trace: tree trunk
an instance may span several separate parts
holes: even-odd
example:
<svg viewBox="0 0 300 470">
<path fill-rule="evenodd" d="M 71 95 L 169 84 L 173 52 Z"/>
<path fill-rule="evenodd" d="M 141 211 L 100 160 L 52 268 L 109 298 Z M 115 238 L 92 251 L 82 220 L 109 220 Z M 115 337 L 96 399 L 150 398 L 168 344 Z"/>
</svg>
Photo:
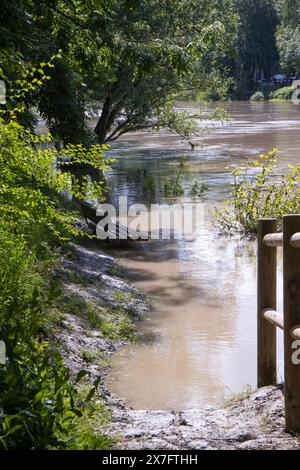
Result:
<svg viewBox="0 0 300 470">
<path fill-rule="evenodd" d="M 119 88 L 116 84 L 111 91 L 110 95 L 105 99 L 102 110 L 101 115 L 94 130 L 98 137 L 99 144 L 104 144 L 106 141 L 106 137 L 109 132 L 113 126 L 117 115 L 121 108 L 120 104 L 116 103 L 116 99 L 118 95 Z"/>
<path fill-rule="evenodd" d="M 102 143 L 101 144 L 105 142 L 105 138 L 107 134 L 108 130 L 108 124 L 110 120 L 109 118 L 110 116 L 112 102 L 111 104 L 111 99 L 110 97 L 105 100 L 102 110 L 101 115 L 94 130 L 98 137 L 99 143 Z"/>
</svg>

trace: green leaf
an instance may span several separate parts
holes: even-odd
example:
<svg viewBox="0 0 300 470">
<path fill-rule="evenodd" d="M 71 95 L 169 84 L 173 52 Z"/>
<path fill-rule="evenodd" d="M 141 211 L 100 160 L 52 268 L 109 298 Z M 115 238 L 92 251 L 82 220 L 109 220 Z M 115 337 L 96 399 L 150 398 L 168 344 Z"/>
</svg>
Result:
<svg viewBox="0 0 300 470">
<path fill-rule="evenodd" d="M 91 373 L 87 370 L 82 369 L 84 370 L 79 371 L 76 377 L 76 383 L 80 382 L 85 376 L 89 376 L 90 374 Z"/>
</svg>

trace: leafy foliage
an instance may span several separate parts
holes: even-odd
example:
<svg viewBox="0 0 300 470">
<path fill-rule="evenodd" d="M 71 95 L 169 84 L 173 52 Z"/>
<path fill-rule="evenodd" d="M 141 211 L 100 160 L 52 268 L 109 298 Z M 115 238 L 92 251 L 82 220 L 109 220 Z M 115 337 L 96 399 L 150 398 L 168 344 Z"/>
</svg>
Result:
<svg viewBox="0 0 300 470">
<path fill-rule="evenodd" d="M 85 143 L 93 139 L 84 116 L 90 102 L 99 101 L 103 107 L 95 129 L 98 141 L 102 143 L 114 140 L 126 132 L 163 125 L 166 112 L 174 102 L 175 97 L 187 90 L 215 89 L 217 94 L 221 95 L 226 81 L 219 78 L 225 74 L 222 60 L 231 53 L 230 48 L 235 31 L 235 15 L 232 9 L 232 0 L 179 0 L 164 2 L 156 0 L 107 0 L 103 2 L 92 0 L 88 2 L 57 0 L 43 2 L 14 0 L 10 6 L 6 5 L 0 15 L 0 22 L 10 40 L 5 39 L 5 46 L 9 53 L 2 57 L 2 73 L 10 81 L 15 80 L 26 63 L 37 67 L 40 56 L 48 60 L 59 50 L 63 51 L 61 58 L 54 60 L 55 67 L 49 71 L 50 80 L 43 85 L 38 94 L 27 102 L 27 111 L 34 105 L 38 107 L 54 137 L 66 143 Z M 176 121 L 172 116 L 172 133 L 183 128 L 186 134 L 187 126 L 182 123 L 182 116 Z M 12 19 L 15 15 L 17 22 L 17 32 Z"/>
<path fill-rule="evenodd" d="M 279 51 L 281 67 L 288 73 L 300 72 L 300 0 L 283 0 L 278 3 L 278 9 L 281 21 L 277 33 L 277 46 Z"/>
<path fill-rule="evenodd" d="M 288 73 L 294 72 L 300 70 L 300 27 L 299 25 L 296 27 L 287 27 L 279 29 L 277 36 L 277 41 L 278 47 L 280 54 L 281 63 L 284 70 Z"/>
<path fill-rule="evenodd" d="M 192 184 L 190 189 L 190 193 L 193 198 L 197 198 L 204 199 L 206 193 L 208 189 L 208 184 L 207 186 L 206 182 L 202 179 L 198 180 L 194 180 L 193 184 Z"/>
<path fill-rule="evenodd" d="M 178 164 L 176 175 L 166 178 L 165 182 L 164 183 L 164 192 L 165 196 L 170 197 L 179 197 L 184 195 L 184 188 L 182 180 L 182 173 L 185 167 L 186 162 L 182 159 Z"/>
<path fill-rule="evenodd" d="M 266 97 L 263 93 L 264 92 L 259 91 L 256 91 L 251 97 L 250 100 L 253 101 L 263 101 L 267 98 Z"/>
<path fill-rule="evenodd" d="M 231 232 L 238 231 L 246 233 L 256 233 L 258 219 L 263 218 L 275 218 L 281 221 L 284 214 L 298 213 L 300 209 L 300 194 L 299 190 L 300 178 L 300 165 L 289 165 L 283 174 L 279 173 L 276 165 L 277 159 L 276 154 L 276 150 L 272 150 L 268 155 L 260 155 L 259 160 L 250 160 L 241 168 L 235 168 L 233 172 L 233 183 L 229 201 L 227 201 L 225 209 L 215 209 L 215 217 L 222 232 Z"/>
<path fill-rule="evenodd" d="M 80 418 L 83 406 L 76 404 L 77 389 L 71 384 L 68 370 L 64 366 L 54 345 L 48 343 L 49 333 L 48 328 L 51 306 L 56 295 L 53 273 L 69 240 L 80 233 L 76 225 L 76 214 L 62 193 L 67 192 L 77 198 L 84 198 L 87 190 L 99 198 L 103 197 L 103 185 L 77 179 L 66 170 L 62 171 L 55 166 L 56 158 L 73 159 L 73 162 L 82 162 L 103 171 L 107 168 L 108 162 L 103 156 L 103 147 L 93 146 L 87 149 L 82 146 L 68 145 L 60 155 L 51 143 L 51 137 L 33 135 L 16 120 L 30 91 L 34 94 L 37 83 L 31 74 L 31 81 L 20 83 L 19 100 L 14 110 L 9 106 L 3 110 L 0 120 L 0 198 L 1 216 L 0 239 L 0 338 L 5 341 L 7 354 L 6 364 L 0 367 L 0 447 L 7 449 L 25 448 L 30 449 L 65 448 L 68 444 L 68 431 L 74 419 Z M 89 434 L 84 445 L 100 445 L 98 441 Z"/>
<path fill-rule="evenodd" d="M 279 20 L 275 5 L 273 0 L 235 0 L 235 8 L 239 18 L 239 24 L 236 42 L 236 55 L 235 59 L 231 65 L 231 72 L 236 81 L 235 92 L 235 96 L 242 99 L 248 99 L 249 95 L 253 89 L 255 74 L 258 74 L 257 78 L 261 78 L 262 72 L 266 78 L 271 77 L 273 68 L 278 60 L 278 54 L 275 35 Z"/>
<path fill-rule="evenodd" d="M 180 113 L 173 110 L 174 98 L 187 90 L 199 90 L 205 88 L 218 74 L 218 58 L 225 55 L 234 30 L 234 17 L 230 1 L 188 1 L 160 2 L 156 0 L 133 2 L 130 12 L 127 12 L 128 3 L 119 1 L 117 18 L 126 17 L 126 21 L 116 22 L 111 32 L 114 38 L 109 45 L 108 49 L 113 77 L 106 81 L 98 79 L 99 85 L 98 92 L 104 104 L 103 109 L 95 130 L 100 141 L 108 141 L 116 139 L 124 133 L 146 128 L 166 127 L 173 132 L 186 136 L 193 132 L 193 124 Z M 231 15 L 230 22 L 225 20 Z"/>
<path fill-rule="evenodd" d="M 270 98 L 274 100 L 285 100 L 287 101 L 292 99 L 292 96 L 294 92 L 294 90 L 292 86 L 287 86 L 289 87 L 283 87 L 276 90 L 270 93 Z"/>
<path fill-rule="evenodd" d="M 43 255 L 37 256 L 36 251 L 40 251 L 40 246 L 30 249 L 23 234 L 13 235 L 9 227 L 2 224 L 0 234 L 0 253 L 2 261 L 0 268 L 0 297 L 1 301 L 0 318 L 0 337 L 5 340 L 7 359 L 6 365 L 0 367 L 1 396 L 0 401 L 0 448 L 9 449 L 34 449 L 67 448 L 72 442 L 76 448 L 103 448 L 108 442 L 85 425 L 83 434 L 79 433 L 78 426 L 82 426 L 80 419 L 85 413 L 87 405 L 91 410 L 94 405 L 88 403 L 88 399 L 80 400 L 79 389 L 71 383 L 69 373 L 65 367 L 54 344 L 49 344 L 47 336 L 49 318 L 55 292 L 51 273 L 56 261 L 43 246 Z M 47 246 L 48 242 L 45 234 L 39 243 Z M 77 423 L 75 434 L 74 419 Z M 69 434 L 73 427 L 73 434 Z"/>
<path fill-rule="evenodd" d="M 292 99 L 292 96 L 294 92 L 294 88 L 291 86 L 274 88 L 273 86 L 271 87 L 262 87 L 261 85 L 260 89 L 253 94 L 250 99 L 252 101 L 262 101 L 266 100 L 283 101 L 288 101 Z"/>
</svg>

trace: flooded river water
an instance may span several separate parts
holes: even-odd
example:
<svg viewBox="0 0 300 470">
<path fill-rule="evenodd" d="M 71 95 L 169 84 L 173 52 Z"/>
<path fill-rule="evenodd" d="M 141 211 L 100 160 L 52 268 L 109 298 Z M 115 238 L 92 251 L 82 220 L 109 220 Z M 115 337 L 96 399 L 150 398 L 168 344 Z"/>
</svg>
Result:
<svg viewBox="0 0 300 470">
<path fill-rule="evenodd" d="M 163 133 L 140 133 L 127 137 L 113 145 L 110 153 L 119 160 L 109 175 L 114 188 L 114 197 L 125 194 L 130 202 L 163 202 L 163 183 L 169 175 L 175 174 L 179 160 L 184 157 L 187 161 L 183 176 L 186 192 L 194 180 L 202 177 L 208 186 L 205 208 L 205 221 L 194 241 L 155 241 L 132 243 L 130 247 L 115 252 L 127 270 L 136 287 L 151 299 L 152 309 L 138 326 L 143 342 L 125 348 L 115 355 L 107 383 L 110 390 L 134 408 L 153 409 L 185 409 L 208 404 L 220 404 L 226 395 L 243 390 L 247 384 L 255 387 L 256 379 L 256 245 L 252 242 L 220 237 L 211 219 L 210 210 L 228 197 L 231 182 L 230 167 L 248 157 L 277 147 L 280 151 L 279 165 L 300 161 L 300 107 L 287 103 L 247 103 L 230 103 L 229 110 L 231 118 L 227 124 L 211 123 L 211 131 L 203 140 L 202 145 L 193 152 L 177 138 Z M 282 339 L 279 334 L 279 361 L 278 378 L 282 376 Z M 281 255 L 279 257 L 279 307 L 281 307 Z M 145 185 L 152 188 L 150 196 L 145 197 Z"/>
</svg>

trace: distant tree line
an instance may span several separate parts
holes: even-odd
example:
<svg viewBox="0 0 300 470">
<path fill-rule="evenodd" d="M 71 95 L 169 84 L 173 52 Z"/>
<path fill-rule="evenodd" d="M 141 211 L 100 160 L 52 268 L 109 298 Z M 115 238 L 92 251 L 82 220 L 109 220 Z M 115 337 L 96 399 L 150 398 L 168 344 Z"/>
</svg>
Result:
<svg viewBox="0 0 300 470">
<path fill-rule="evenodd" d="M 275 74 L 280 72 L 289 75 L 294 75 L 300 72 L 300 0 L 234 0 L 235 8 L 239 18 L 238 29 L 236 39 L 236 57 L 230 65 L 230 73 L 234 80 L 233 91 L 236 98 L 248 98 L 252 91 L 257 81 L 263 79 L 268 80 Z"/>
<path fill-rule="evenodd" d="M 281 22 L 277 32 L 277 43 L 282 67 L 287 73 L 300 72 L 300 0 L 285 0 L 281 2 L 281 7 L 279 10 Z"/>
</svg>

